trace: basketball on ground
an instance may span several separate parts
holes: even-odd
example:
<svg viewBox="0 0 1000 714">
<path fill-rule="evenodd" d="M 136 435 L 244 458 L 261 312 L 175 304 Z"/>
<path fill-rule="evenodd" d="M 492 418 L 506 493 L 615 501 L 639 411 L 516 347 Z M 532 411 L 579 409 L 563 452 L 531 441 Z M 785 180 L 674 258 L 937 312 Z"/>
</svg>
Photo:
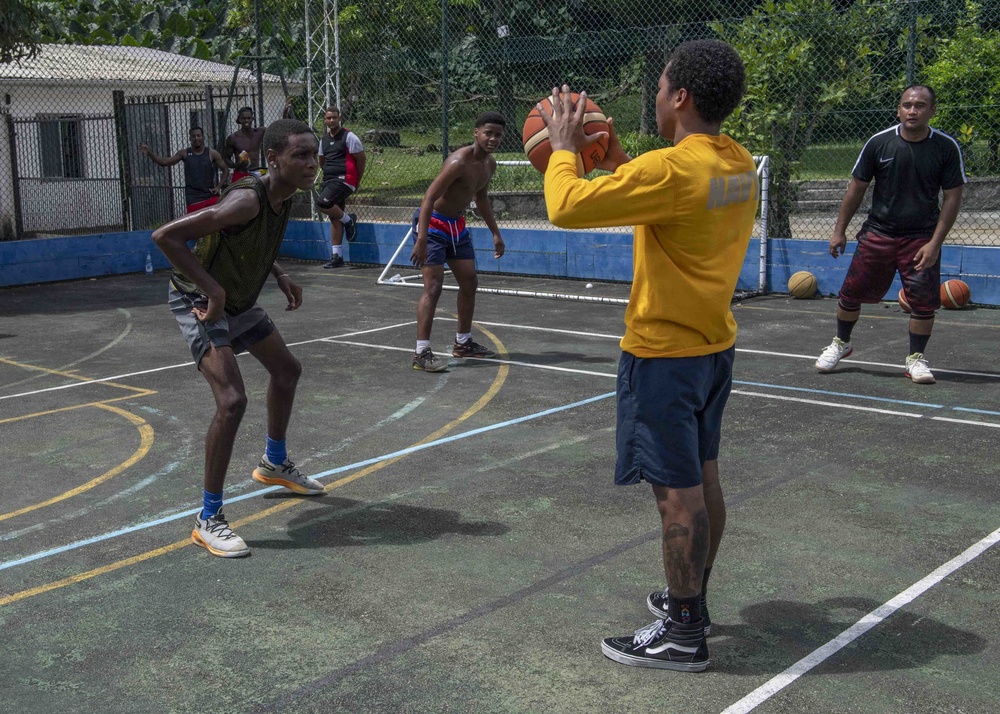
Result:
<svg viewBox="0 0 1000 714">
<path fill-rule="evenodd" d="M 943 307 L 947 309 L 960 309 L 969 303 L 971 296 L 970 289 L 966 283 L 957 279 L 953 279 L 947 281 L 941 285 L 940 292 L 940 298 Z"/>
<path fill-rule="evenodd" d="M 911 313 L 911 307 L 907 299 L 905 294 L 904 289 L 901 288 L 898 293 L 897 300 L 900 308 L 903 312 L 908 314 Z"/>
<path fill-rule="evenodd" d="M 544 173 L 552 153 L 547 128 L 537 106 L 534 107 L 529 113 L 523 126 L 522 139 L 526 156 L 537 170 Z M 584 152 L 578 155 L 577 164 L 580 175 L 591 172 L 599 162 L 603 160 L 608 148 L 608 137 L 603 137 L 585 147 Z M 609 131 L 606 117 L 598 105 L 588 98 L 584 116 L 584 132 L 589 135 Z M 551 99 L 547 97 L 538 102 L 542 109 L 552 115 Z M 579 101 L 580 95 L 572 92 L 571 97 L 574 104 Z"/>
<path fill-rule="evenodd" d="M 789 278 L 788 285 L 788 291 L 793 298 L 800 299 L 810 298 L 817 292 L 818 284 L 816 277 L 811 273 L 807 271 L 798 271 Z"/>
</svg>

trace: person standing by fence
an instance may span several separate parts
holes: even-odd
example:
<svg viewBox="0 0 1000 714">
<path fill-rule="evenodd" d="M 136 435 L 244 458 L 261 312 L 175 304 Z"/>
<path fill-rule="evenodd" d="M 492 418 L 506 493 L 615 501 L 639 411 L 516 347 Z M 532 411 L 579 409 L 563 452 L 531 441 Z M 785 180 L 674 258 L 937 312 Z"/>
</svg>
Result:
<svg viewBox="0 0 1000 714">
<path fill-rule="evenodd" d="M 188 214 L 218 202 L 221 188 L 229 182 L 229 168 L 218 151 L 204 146 L 204 130 L 197 126 L 191 128 L 189 132 L 190 146 L 166 158 L 160 157 L 145 143 L 139 143 L 140 151 L 159 166 L 170 167 L 183 161 L 185 180 L 185 201 Z"/>
<path fill-rule="evenodd" d="M 353 242 L 356 232 L 355 215 L 346 212 L 346 201 L 358 188 L 364 174 L 366 163 L 366 156 L 362 143 L 355 133 L 342 126 L 340 109 L 335 106 L 328 106 L 324 113 L 324 122 L 327 128 L 320 139 L 319 150 L 319 162 L 324 177 L 317 201 L 320 211 L 329 216 L 331 223 L 332 258 L 323 268 L 337 268 L 344 266 L 342 242 L 345 236 L 349 242 Z"/>
<path fill-rule="evenodd" d="M 841 206 L 828 251 L 835 259 L 845 252 L 847 226 L 861 204 L 871 180 L 876 182 L 869 215 L 856 236 L 858 243 L 838 297 L 837 334 L 814 364 L 820 373 L 833 372 L 840 360 L 852 354 L 851 334 L 860 316 L 861 304 L 880 302 L 890 287 L 894 276 L 898 271 L 911 311 L 909 322 L 909 349 L 904 372 L 914 383 L 927 384 L 936 382 L 924 355 L 932 330 L 936 311 L 940 306 L 940 248 L 956 219 L 967 180 L 961 150 L 956 140 L 928 125 L 935 112 L 936 98 L 933 88 L 918 83 L 904 89 L 896 112 L 900 123 L 871 137 L 861 151 Z M 939 209 L 938 198 L 943 190 L 943 201 Z"/>
</svg>

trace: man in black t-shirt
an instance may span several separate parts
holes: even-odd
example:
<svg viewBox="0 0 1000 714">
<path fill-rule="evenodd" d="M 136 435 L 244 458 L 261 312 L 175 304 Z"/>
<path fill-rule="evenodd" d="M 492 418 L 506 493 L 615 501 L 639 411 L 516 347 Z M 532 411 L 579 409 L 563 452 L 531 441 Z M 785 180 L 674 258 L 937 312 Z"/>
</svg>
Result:
<svg viewBox="0 0 1000 714">
<path fill-rule="evenodd" d="M 909 326 L 909 355 L 906 359 L 906 374 L 914 383 L 929 384 L 935 381 L 924 354 L 932 330 L 936 310 L 940 307 L 940 249 L 958 214 L 966 177 L 960 147 L 952 137 L 928 126 L 935 111 L 935 93 L 929 86 L 916 84 L 904 89 L 897 112 L 900 123 L 871 137 L 861 151 L 841 207 L 829 248 L 834 259 L 845 252 L 847 226 L 859 207 L 870 182 L 875 181 L 871 210 L 857 237 L 858 245 L 839 294 L 837 314 L 837 335 L 814 365 L 822 373 L 831 372 L 842 358 L 852 354 L 851 336 L 863 303 L 878 303 L 884 296 L 898 270 L 911 311 Z M 938 195 L 943 190 L 943 200 L 939 210 Z"/>
<path fill-rule="evenodd" d="M 218 202 L 220 189 L 228 183 L 229 173 L 228 167 L 218 151 L 205 147 L 203 128 L 195 126 L 189 130 L 190 147 L 179 150 L 173 155 L 165 158 L 159 156 L 145 143 L 140 143 L 139 150 L 159 166 L 169 167 L 183 161 L 185 178 L 185 200 L 188 214 Z M 218 169 L 219 181 L 215 180 Z"/>
<path fill-rule="evenodd" d="M 323 181 L 317 200 L 318 208 L 331 219 L 332 259 L 322 267 L 327 268 L 337 268 L 344 266 L 342 242 L 345 235 L 349 242 L 353 242 L 356 230 L 355 216 L 346 212 L 346 201 L 359 187 L 366 166 L 366 156 L 360 138 L 341 124 L 341 114 L 338 107 L 330 106 L 323 112 L 326 130 L 320 138 L 319 149 L 319 163 L 323 171 Z"/>
</svg>

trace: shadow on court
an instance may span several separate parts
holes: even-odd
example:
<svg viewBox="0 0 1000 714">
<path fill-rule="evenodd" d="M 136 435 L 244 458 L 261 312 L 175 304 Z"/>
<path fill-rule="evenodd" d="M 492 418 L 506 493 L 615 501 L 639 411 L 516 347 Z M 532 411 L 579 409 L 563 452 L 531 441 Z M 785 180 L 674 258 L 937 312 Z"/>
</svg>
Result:
<svg viewBox="0 0 1000 714">
<path fill-rule="evenodd" d="M 306 548 L 333 548 L 384 545 L 409 546 L 449 535 L 473 537 L 494 537 L 504 535 L 510 529 L 500 522 L 465 522 L 459 513 L 442 509 L 416 507 L 403 504 L 365 503 L 339 498 L 322 497 L 320 503 L 334 512 L 318 513 L 316 509 L 291 519 L 287 526 L 285 539 L 254 539 L 248 544 L 253 548 L 280 550 Z"/>
</svg>

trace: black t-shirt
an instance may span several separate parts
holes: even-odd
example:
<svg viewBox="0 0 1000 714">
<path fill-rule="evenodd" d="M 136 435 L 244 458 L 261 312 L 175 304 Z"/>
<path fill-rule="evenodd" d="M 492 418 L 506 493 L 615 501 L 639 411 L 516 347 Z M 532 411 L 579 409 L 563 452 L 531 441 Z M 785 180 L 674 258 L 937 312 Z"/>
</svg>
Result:
<svg viewBox="0 0 1000 714">
<path fill-rule="evenodd" d="M 211 153 L 208 148 L 204 148 L 201 154 L 195 154 L 190 147 L 186 151 L 184 159 L 185 187 L 185 201 L 187 205 L 206 200 L 214 195 L 211 190 L 215 185 L 215 167 L 211 157 Z"/>
<path fill-rule="evenodd" d="M 898 125 L 872 136 L 863 148 L 852 172 L 854 178 L 867 183 L 875 180 L 871 209 L 864 227 L 886 235 L 896 237 L 910 235 L 933 234 L 940 213 L 938 199 L 940 191 L 955 188 L 967 182 L 961 150 L 957 142 L 950 136 L 931 127 L 929 137 L 919 142 L 909 142 L 901 138 Z"/>
</svg>

